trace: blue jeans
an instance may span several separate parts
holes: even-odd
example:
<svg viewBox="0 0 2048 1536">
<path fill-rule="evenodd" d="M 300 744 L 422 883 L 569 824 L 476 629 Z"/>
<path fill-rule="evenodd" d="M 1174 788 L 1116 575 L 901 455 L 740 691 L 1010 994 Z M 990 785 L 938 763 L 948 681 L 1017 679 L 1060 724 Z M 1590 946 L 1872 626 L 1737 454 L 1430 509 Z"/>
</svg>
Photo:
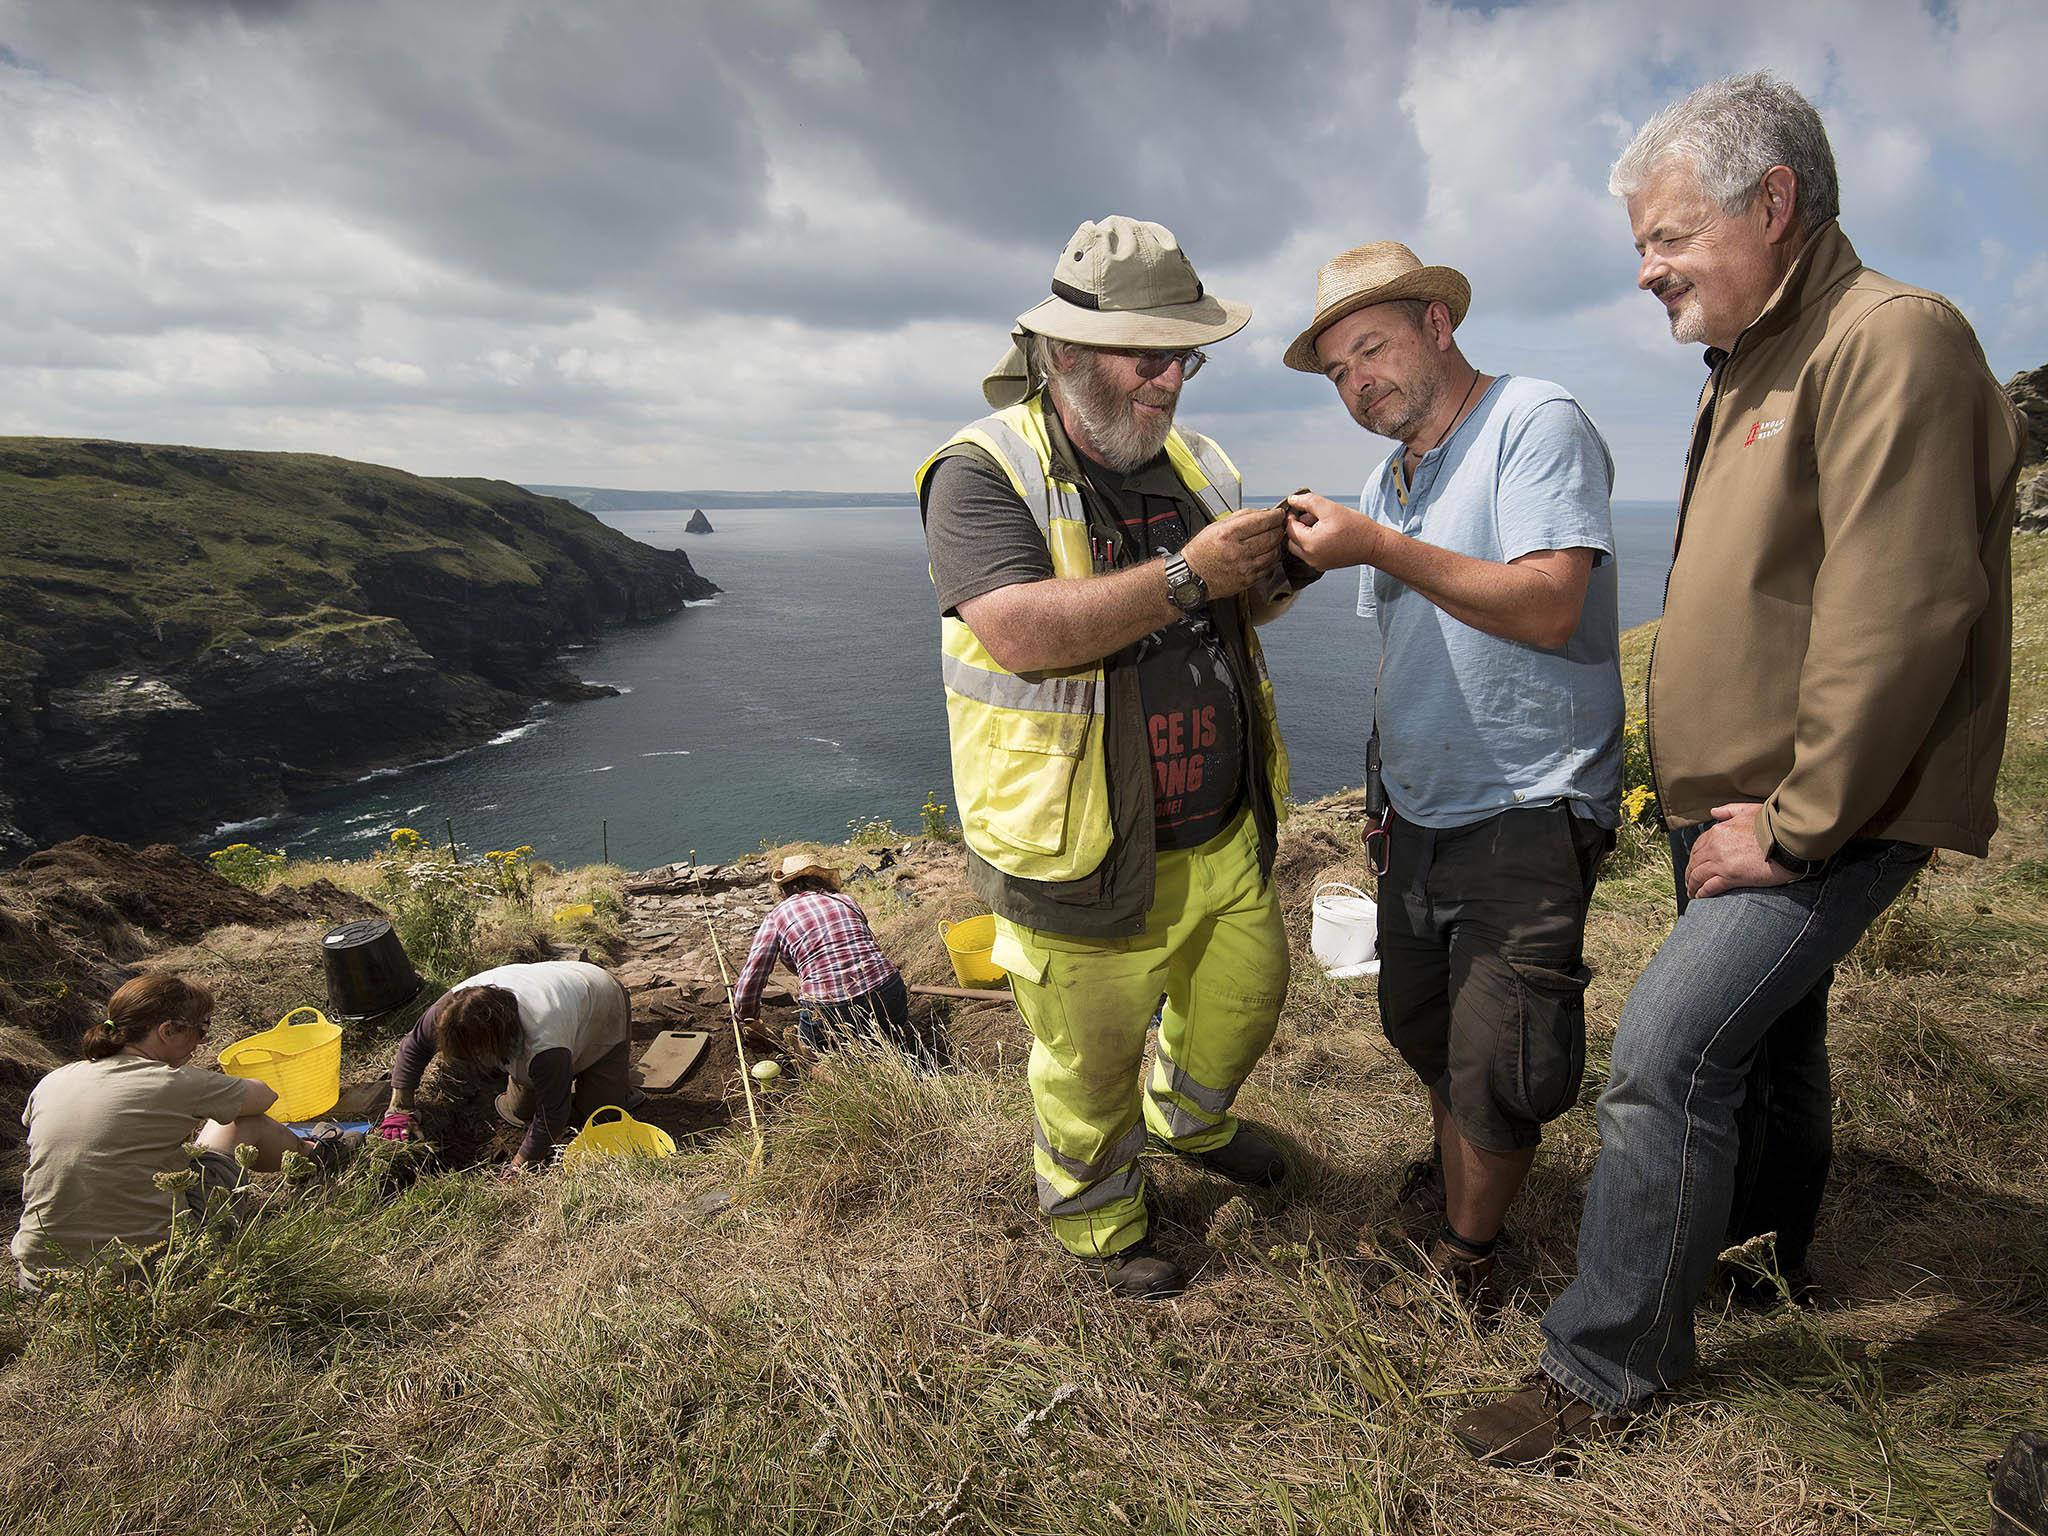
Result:
<svg viewBox="0 0 2048 1536">
<path fill-rule="evenodd" d="M 1853 839 L 1818 874 L 1787 885 L 1689 901 L 1629 996 L 1616 1032 L 1610 1081 L 1597 1106 L 1602 1149 L 1588 1191 L 1579 1234 L 1577 1278 L 1546 1314 L 1544 1371 L 1573 1394 L 1610 1414 L 1631 1408 L 1690 1373 L 1697 1361 L 1691 1314 L 1725 1240 L 1737 1194 L 1738 1116 L 1758 1051 L 1790 1009 L 1794 1015 L 1929 858 L 1928 848 L 1891 841 Z"/>
</svg>

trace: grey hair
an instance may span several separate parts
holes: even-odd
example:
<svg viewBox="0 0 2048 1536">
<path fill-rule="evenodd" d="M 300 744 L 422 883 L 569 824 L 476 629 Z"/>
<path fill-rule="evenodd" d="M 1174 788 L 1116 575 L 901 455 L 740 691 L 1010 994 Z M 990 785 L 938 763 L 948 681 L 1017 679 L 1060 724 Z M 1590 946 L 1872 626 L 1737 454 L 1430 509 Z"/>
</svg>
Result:
<svg viewBox="0 0 2048 1536">
<path fill-rule="evenodd" d="M 1614 165 L 1608 183 L 1611 195 L 1630 198 L 1665 164 L 1676 161 L 1691 169 L 1703 194 L 1733 215 L 1749 207 L 1766 172 L 1781 164 L 1793 171 L 1796 185 L 1796 209 L 1802 234 L 1809 234 L 1840 214 L 1836 164 L 1820 115 L 1798 90 L 1764 70 L 1714 81 L 1664 109 L 1644 125 Z"/>
<path fill-rule="evenodd" d="M 1077 344 L 1027 331 L 1022 338 L 1021 348 L 1026 362 L 1029 377 L 1033 383 L 1048 381 L 1058 373 L 1071 366 L 1074 353 L 1078 350 Z"/>
</svg>

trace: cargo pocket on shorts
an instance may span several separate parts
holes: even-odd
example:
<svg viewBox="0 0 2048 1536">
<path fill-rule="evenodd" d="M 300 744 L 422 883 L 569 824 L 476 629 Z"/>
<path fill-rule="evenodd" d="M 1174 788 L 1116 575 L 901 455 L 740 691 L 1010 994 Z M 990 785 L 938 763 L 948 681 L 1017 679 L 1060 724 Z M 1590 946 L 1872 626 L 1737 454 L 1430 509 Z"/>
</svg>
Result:
<svg viewBox="0 0 2048 1536">
<path fill-rule="evenodd" d="M 1564 968 L 1510 958 L 1506 962 L 1514 974 L 1517 1006 L 1516 1058 L 1513 1087 L 1518 1109 L 1538 1124 L 1554 1119 L 1573 1105 L 1583 1081 L 1585 1034 L 1584 994 L 1592 973 L 1583 964 Z"/>
</svg>

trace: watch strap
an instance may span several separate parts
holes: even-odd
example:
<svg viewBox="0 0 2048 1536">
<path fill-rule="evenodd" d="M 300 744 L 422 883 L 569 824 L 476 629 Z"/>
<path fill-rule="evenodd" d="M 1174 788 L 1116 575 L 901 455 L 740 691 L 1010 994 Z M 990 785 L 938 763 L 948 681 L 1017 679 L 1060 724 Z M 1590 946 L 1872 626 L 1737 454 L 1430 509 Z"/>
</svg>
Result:
<svg viewBox="0 0 2048 1536">
<path fill-rule="evenodd" d="M 1165 555 L 1165 574 L 1169 600 L 1184 612 L 1191 612 L 1207 603 L 1206 584 L 1187 562 L 1180 551 L 1171 551 Z"/>
<path fill-rule="evenodd" d="M 1793 855 L 1774 838 L 1767 849 L 1766 856 L 1768 860 L 1790 871 L 1797 878 L 1806 878 L 1818 873 L 1827 866 L 1827 859 L 1811 860 Z"/>
</svg>

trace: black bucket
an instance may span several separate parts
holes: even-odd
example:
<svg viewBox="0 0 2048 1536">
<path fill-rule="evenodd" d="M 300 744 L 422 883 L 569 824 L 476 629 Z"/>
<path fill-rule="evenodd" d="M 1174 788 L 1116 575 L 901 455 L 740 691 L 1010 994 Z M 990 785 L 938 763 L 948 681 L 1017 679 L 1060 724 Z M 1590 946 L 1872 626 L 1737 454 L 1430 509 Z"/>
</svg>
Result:
<svg viewBox="0 0 2048 1536">
<path fill-rule="evenodd" d="M 321 941 L 328 997 L 335 1017 L 360 1020 L 392 1011 L 413 999 L 425 984 L 412 965 L 390 923 L 383 919 L 364 919 L 329 929 Z"/>
</svg>

